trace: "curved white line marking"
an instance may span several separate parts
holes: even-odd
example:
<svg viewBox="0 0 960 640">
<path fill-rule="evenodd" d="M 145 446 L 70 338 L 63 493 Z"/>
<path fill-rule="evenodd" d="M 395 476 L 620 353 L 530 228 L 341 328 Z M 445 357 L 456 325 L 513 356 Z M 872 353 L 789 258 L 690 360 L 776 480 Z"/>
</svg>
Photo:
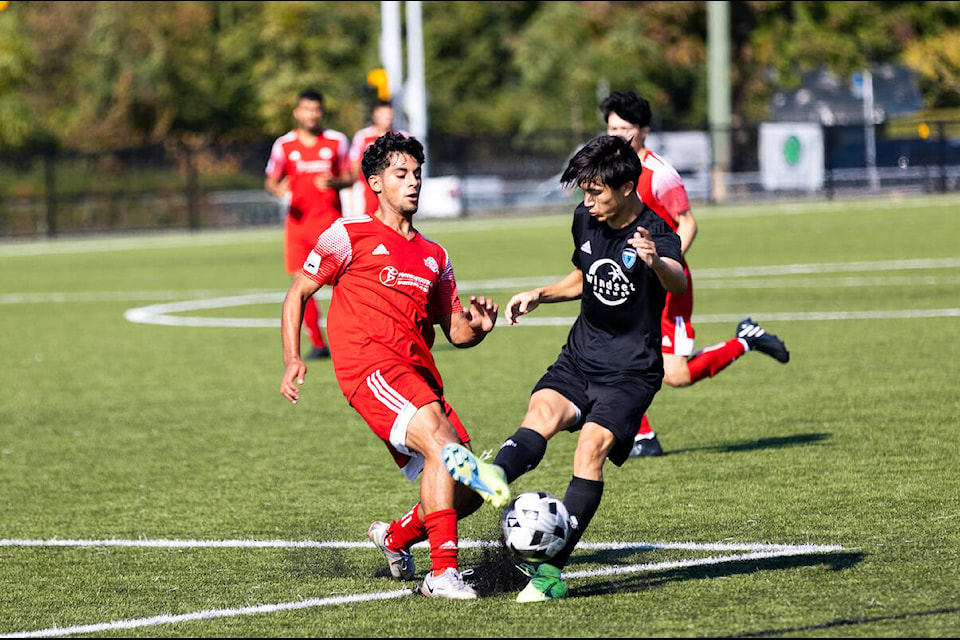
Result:
<svg viewBox="0 0 960 640">
<path fill-rule="evenodd" d="M 159 304 L 129 309 L 123 315 L 129 322 L 173 326 L 206 327 L 279 328 L 280 318 L 235 318 L 179 316 L 170 314 L 201 309 L 210 309 L 282 302 L 285 293 L 270 293 L 214 298 Z M 696 324 L 735 323 L 748 315 L 761 317 L 766 321 L 804 321 L 902 319 L 948 317 L 960 316 L 960 308 L 943 308 L 937 309 L 840 311 L 780 312 L 745 311 L 737 314 L 694 315 L 693 320 Z M 515 325 L 503 325 L 519 327 L 571 326 L 576 317 L 524 317 Z M 321 326 L 325 326 L 325 319 L 321 319 Z"/>
</svg>

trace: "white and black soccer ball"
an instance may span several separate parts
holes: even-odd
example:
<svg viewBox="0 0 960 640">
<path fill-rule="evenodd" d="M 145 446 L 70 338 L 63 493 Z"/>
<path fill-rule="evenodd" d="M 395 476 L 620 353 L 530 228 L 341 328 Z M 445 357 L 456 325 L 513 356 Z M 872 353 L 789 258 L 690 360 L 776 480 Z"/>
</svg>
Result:
<svg viewBox="0 0 960 640">
<path fill-rule="evenodd" d="M 501 520 L 504 546 L 521 559 L 532 562 L 541 562 L 552 558 L 566 545 L 570 531 L 569 514 L 562 501 L 544 491 L 535 491 L 519 494 L 507 505 Z"/>
</svg>

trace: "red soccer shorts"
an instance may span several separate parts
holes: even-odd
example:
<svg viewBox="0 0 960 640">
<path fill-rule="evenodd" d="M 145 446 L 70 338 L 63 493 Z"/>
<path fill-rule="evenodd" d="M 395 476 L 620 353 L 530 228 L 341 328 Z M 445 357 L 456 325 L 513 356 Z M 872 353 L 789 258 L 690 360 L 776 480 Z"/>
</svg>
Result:
<svg viewBox="0 0 960 640">
<path fill-rule="evenodd" d="M 367 423 L 371 429 L 385 444 L 396 462 L 410 481 L 415 480 L 423 468 L 424 460 L 421 454 L 408 448 L 405 444 L 407 429 L 411 420 L 418 409 L 432 402 L 440 402 L 444 412 L 456 430 L 461 441 L 465 443 L 470 439 L 457 414 L 444 398 L 442 392 L 409 366 L 402 364 L 394 364 L 374 371 L 368 375 L 364 384 L 360 385 L 349 402 Z"/>
<path fill-rule="evenodd" d="M 693 286 L 691 274 L 684 262 L 684 270 L 687 280 L 687 288 L 684 294 L 678 295 L 667 293 L 661 320 L 662 342 L 662 354 L 673 354 L 681 356 L 689 356 L 693 354 L 695 333 L 691 320 L 693 305 Z"/>
</svg>

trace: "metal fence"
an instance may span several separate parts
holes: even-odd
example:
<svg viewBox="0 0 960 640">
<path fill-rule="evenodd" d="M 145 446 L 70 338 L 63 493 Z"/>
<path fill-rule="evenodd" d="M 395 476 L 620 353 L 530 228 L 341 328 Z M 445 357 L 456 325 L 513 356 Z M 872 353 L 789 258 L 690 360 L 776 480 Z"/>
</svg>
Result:
<svg viewBox="0 0 960 640">
<path fill-rule="evenodd" d="M 101 154 L 83 154 L 51 151 L 0 156 L 0 239 L 173 229 L 190 231 L 283 224 L 283 204 L 263 191 L 263 173 L 272 139 L 249 143 L 191 148 L 181 145 L 155 146 Z M 822 181 L 802 188 L 770 187 L 761 162 L 761 126 L 731 130 L 730 166 L 719 172 L 709 166 L 709 156 L 679 148 L 663 154 L 680 169 L 694 202 L 744 202 L 774 199 L 826 199 L 859 196 L 868 193 L 934 193 L 960 190 L 960 141 L 947 135 L 958 123 L 929 123 L 930 135 L 895 136 L 885 128 L 877 129 L 874 148 L 865 147 L 863 126 L 822 128 Z M 562 190 L 558 178 L 574 148 L 586 140 L 567 133 L 526 135 L 431 136 L 427 143 L 428 159 L 420 212 L 425 216 L 475 216 L 567 210 L 577 195 Z"/>
</svg>

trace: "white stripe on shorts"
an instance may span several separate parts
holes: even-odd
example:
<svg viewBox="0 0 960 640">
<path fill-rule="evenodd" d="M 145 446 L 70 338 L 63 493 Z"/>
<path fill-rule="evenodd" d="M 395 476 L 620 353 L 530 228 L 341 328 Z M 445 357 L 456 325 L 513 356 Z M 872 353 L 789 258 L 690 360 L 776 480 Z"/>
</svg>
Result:
<svg viewBox="0 0 960 640">
<path fill-rule="evenodd" d="M 695 344 L 695 340 L 690 339 L 688 333 L 683 316 L 678 315 L 674 317 L 674 323 L 676 328 L 674 336 L 674 354 L 680 356 L 691 356 L 694 352 Z"/>
<path fill-rule="evenodd" d="M 378 400 L 391 411 L 397 414 L 390 431 L 389 443 L 398 451 L 412 458 L 402 470 L 409 480 L 413 481 L 423 468 L 423 457 L 417 452 L 410 449 L 405 445 L 406 435 L 409 424 L 418 409 L 394 389 L 388 385 L 378 370 L 368 376 L 366 380 L 367 386 Z"/>
<path fill-rule="evenodd" d="M 396 413 L 400 413 L 408 402 L 402 395 L 388 385 L 378 369 L 368 376 L 366 380 L 367 384 L 374 396 L 386 406 Z"/>
</svg>

